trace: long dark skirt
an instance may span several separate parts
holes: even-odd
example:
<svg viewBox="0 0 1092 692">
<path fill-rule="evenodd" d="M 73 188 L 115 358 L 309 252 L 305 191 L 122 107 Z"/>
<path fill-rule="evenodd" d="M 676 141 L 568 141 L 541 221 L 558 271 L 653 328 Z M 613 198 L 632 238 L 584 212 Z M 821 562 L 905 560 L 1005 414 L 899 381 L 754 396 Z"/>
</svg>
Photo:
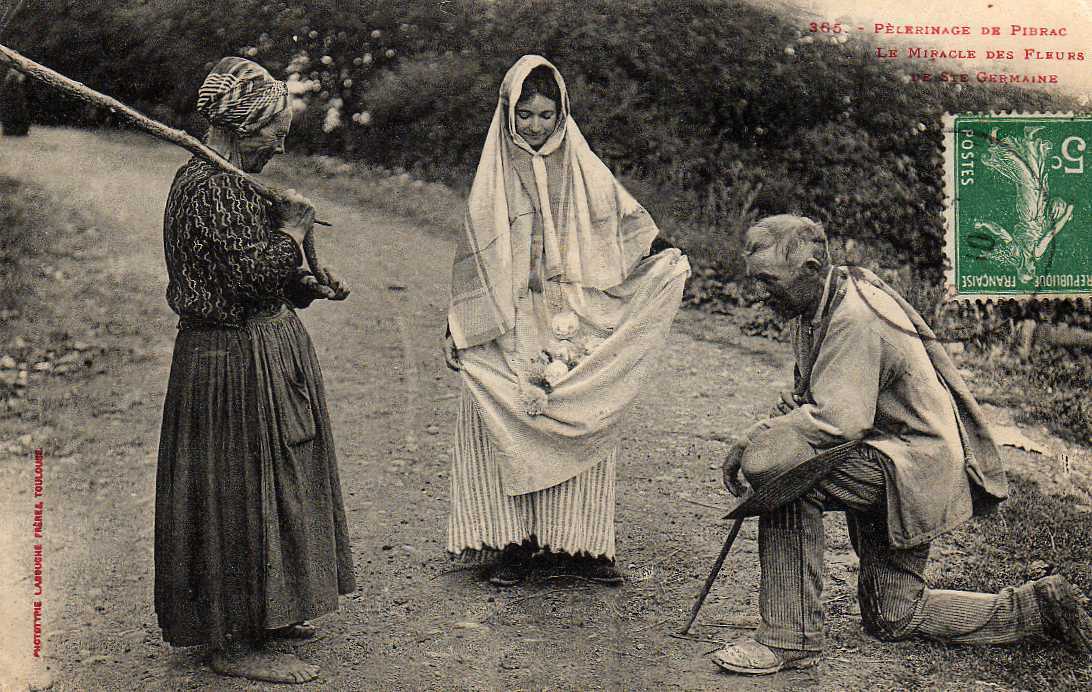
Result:
<svg viewBox="0 0 1092 692">
<path fill-rule="evenodd" d="M 155 532 L 155 608 L 165 641 L 178 646 L 206 644 L 219 648 L 228 640 L 255 640 L 266 631 L 336 610 L 338 594 L 350 593 L 355 586 L 339 479 L 320 369 L 310 339 L 294 312 L 286 309 L 276 316 L 251 320 L 245 329 L 217 328 L 182 329 L 177 336 L 164 409 L 157 474 Z"/>
</svg>

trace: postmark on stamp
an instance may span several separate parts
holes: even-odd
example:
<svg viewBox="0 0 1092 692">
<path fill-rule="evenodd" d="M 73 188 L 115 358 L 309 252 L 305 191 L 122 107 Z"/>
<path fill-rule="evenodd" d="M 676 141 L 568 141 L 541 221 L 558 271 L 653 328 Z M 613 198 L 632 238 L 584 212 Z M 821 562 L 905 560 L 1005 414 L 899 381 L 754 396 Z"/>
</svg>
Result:
<svg viewBox="0 0 1092 692">
<path fill-rule="evenodd" d="M 1092 298 L 1092 116 L 1067 114 L 945 115 L 946 257 L 948 264 L 948 297 L 955 300 Z"/>
</svg>

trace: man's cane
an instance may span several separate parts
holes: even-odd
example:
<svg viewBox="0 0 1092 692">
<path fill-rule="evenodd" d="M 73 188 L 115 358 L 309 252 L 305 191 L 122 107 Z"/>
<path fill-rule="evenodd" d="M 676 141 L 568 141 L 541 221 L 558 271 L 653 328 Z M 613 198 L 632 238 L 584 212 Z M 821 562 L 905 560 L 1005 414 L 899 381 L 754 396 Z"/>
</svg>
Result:
<svg viewBox="0 0 1092 692">
<path fill-rule="evenodd" d="M 722 549 L 692 609 L 690 619 L 680 634 L 688 634 L 700 611 L 746 518 L 767 513 L 803 495 L 857 448 L 860 442 L 854 441 L 826 450 L 781 474 L 763 485 L 748 496 L 724 518 L 735 519 Z"/>
<path fill-rule="evenodd" d="M 143 114 L 111 97 L 96 91 L 79 82 L 68 78 L 23 56 L 10 48 L 0 44 L 0 64 L 5 63 L 26 75 L 85 103 L 107 109 L 131 126 L 157 138 L 181 147 L 211 162 L 227 172 L 241 176 L 248 180 L 263 197 L 275 202 L 281 199 L 282 193 L 278 190 L 265 185 L 184 131 L 171 128 Z M 303 248 L 308 264 L 319 283 L 329 286 L 330 278 L 318 261 L 312 232 L 308 232 L 304 239 Z M 7 21 L 15 12 L 11 11 L 1 16 Z M 315 224 L 327 226 L 331 224 L 315 219 Z"/>
</svg>

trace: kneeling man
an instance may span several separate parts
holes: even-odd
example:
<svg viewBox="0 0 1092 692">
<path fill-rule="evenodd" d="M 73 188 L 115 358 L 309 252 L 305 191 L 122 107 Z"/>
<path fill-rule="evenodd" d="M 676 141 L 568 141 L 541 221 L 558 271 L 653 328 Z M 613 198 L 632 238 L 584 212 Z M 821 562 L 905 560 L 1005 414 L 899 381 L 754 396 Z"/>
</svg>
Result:
<svg viewBox="0 0 1092 692">
<path fill-rule="evenodd" d="M 759 518 L 761 624 L 753 639 L 730 645 L 713 655 L 716 662 L 733 673 L 764 674 L 814 665 L 823 646 L 823 510 L 845 511 L 853 547 L 860 558 L 859 601 L 866 631 L 882 640 L 899 640 L 915 636 L 966 644 L 1010 643 L 1038 633 L 1054 636 L 1085 657 L 1089 654 L 1091 625 L 1070 584 L 1062 576 L 1052 576 L 995 594 L 928 589 L 923 576 L 932 539 L 993 508 L 1008 494 L 1001 458 L 978 406 L 947 353 L 915 309 L 871 272 L 859 268 L 831 267 L 823 226 L 804 217 L 783 215 L 764 218 L 746 232 L 744 251 L 748 274 L 768 289 L 768 303 L 781 318 L 793 321 L 796 387 L 782 396 L 776 416 L 751 428 L 732 448 L 724 464 L 724 482 L 736 496 L 745 491 L 739 472 L 756 488 L 822 450 L 850 441 L 861 441 L 854 452 L 806 494 Z"/>
</svg>

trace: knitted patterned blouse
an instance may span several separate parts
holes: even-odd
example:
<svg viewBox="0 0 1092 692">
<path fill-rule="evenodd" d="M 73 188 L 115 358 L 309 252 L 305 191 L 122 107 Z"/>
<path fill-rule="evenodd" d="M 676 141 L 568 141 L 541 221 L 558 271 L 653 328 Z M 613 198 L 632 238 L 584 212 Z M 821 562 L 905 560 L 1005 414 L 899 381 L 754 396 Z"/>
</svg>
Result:
<svg viewBox="0 0 1092 692">
<path fill-rule="evenodd" d="M 289 234 L 276 230 L 276 211 L 243 177 L 225 173 L 207 161 L 194 157 L 176 172 L 167 201 L 164 220 L 164 247 L 169 280 L 166 301 L 180 317 L 238 326 L 250 315 L 266 311 L 288 301 L 301 308 L 310 303 L 299 280 L 308 274 L 302 267 L 302 252 Z"/>
</svg>

